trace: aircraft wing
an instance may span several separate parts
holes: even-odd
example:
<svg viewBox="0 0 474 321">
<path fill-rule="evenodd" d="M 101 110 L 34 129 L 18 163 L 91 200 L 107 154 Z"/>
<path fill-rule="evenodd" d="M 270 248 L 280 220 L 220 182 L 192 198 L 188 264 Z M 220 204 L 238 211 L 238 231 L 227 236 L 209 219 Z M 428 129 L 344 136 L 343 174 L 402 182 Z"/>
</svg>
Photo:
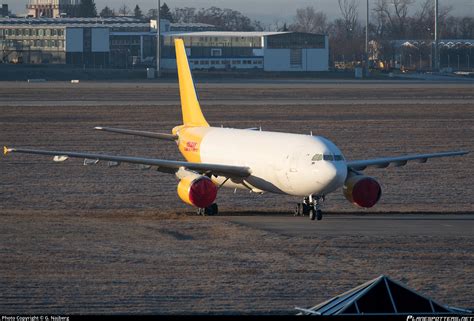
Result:
<svg viewBox="0 0 474 321">
<path fill-rule="evenodd" d="M 392 164 L 396 167 L 398 167 L 406 165 L 408 161 L 416 161 L 421 163 L 425 163 L 428 159 L 433 158 L 445 157 L 454 156 L 464 155 L 470 153 L 467 151 L 457 151 L 453 152 L 449 152 L 437 153 L 425 154 L 409 155 L 397 157 L 393 157 L 373 159 L 352 161 L 347 162 L 348 168 L 356 171 L 365 169 L 368 167 L 385 168 Z"/>
<path fill-rule="evenodd" d="M 179 137 L 176 135 L 161 133 L 143 131 L 139 131 L 126 129 L 115 128 L 105 127 L 96 127 L 93 129 L 108 132 L 123 134 L 128 135 L 138 136 L 151 138 L 167 140 L 176 141 Z"/>
<path fill-rule="evenodd" d="M 181 168 L 185 168 L 203 174 L 209 173 L 214 175 L 235 178 L 241 178 L 249 176 L 251 172 L 250 168 L 246 167 L 203 163 L 193 163 L 189 162 L 147 158 L 132 157 L 126 156 L 117 156 L 98 154 L 61 151 L 34 150 L 32 149 L 12 148 L 4 147 L 4 154 L 12 153 L 12 152 L 32 154 L 43 155 L 53 155 L 56 162 L 61 162 L 66 160 L 70 157 L 77 158 L 82 158 L 95 161 L 104 160 L 119 163 L 123 162 L 151 166 L 157 166 L 159 171 L 174 173 Z"/>
</svg>

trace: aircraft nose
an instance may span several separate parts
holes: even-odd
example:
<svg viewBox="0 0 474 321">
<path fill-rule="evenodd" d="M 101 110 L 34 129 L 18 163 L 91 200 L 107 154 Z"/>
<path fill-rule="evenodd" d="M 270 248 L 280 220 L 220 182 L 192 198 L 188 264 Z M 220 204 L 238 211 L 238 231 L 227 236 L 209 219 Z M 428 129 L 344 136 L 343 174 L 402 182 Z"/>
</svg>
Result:
<svg viewBox="0 0 474 321">
<path fill-rule="evenodd" d="M 335 190 L 343 185 L 347 175 L 347 165 L 343 162 L 327 162 L 325 168 L 325 184 L 326 186 L 325 190 L 326 194 Z"/>
</svg>

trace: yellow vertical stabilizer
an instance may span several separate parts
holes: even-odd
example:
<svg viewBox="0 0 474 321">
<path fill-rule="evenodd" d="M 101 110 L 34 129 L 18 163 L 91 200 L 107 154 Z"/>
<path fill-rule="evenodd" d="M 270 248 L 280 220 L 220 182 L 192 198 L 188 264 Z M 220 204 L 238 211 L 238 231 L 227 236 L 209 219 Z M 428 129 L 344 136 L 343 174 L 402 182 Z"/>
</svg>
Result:
<svg viewBox="0 0 474 321">
<path fill-rule="evenodd" d="M 186 126 L 205 127 L 209 127 L 209 126 L 202 113 L 195 89 L 186 53 L 183 39 L 175 39 L 176 58 L 179 82 L 180 95 L 183 118 L 183 124 Z"/>
</svg>

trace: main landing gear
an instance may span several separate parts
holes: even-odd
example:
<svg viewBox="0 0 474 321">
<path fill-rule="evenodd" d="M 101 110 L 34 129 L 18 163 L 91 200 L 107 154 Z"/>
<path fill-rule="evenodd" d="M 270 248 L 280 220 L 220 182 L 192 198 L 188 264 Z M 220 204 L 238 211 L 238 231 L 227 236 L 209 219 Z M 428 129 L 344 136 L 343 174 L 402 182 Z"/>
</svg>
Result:
<svg viewBox="0 0 474 321">
<path fill-rule="evenodd" d="M 197 210 L 197 214 L 199 215 L 206 216 L 210 216 L 217 215 L 218 213 L 218 205 L 215 203 L 213 203 L 213 204 L 206 208 L 198 208 Z"/>
<path fill-rule="evenodd" d="M 304 216 L 309 215 L 310 220 L 321 220 L 323 215 L 321 208 L 322 204 L 324 200 L 324 196 L 316 196 L 310 195 L 303 200 L 303 203 L 297 203 L 294 214 L 296 216 Z"/>
</svg>

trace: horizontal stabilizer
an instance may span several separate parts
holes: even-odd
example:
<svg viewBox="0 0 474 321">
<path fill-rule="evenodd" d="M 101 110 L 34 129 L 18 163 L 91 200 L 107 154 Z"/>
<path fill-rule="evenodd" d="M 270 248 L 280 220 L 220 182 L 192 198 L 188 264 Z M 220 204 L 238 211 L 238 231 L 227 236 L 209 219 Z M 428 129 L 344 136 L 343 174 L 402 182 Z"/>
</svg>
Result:
<svg viewBox="0 0 474 321">
<path fill-rule="evenodd" d="M 161 133 L 150 132 L 144 131 L 140 131 L 124 129 L 105 127 L 96 127 L 93 129 L 97 130 L 109 132 L 118 133 L 128 135 L 144 137 L 159 139 L 168 140 L 174 141 L 178 139 L 178 136 L 176 135 Z"/>
</svg>

